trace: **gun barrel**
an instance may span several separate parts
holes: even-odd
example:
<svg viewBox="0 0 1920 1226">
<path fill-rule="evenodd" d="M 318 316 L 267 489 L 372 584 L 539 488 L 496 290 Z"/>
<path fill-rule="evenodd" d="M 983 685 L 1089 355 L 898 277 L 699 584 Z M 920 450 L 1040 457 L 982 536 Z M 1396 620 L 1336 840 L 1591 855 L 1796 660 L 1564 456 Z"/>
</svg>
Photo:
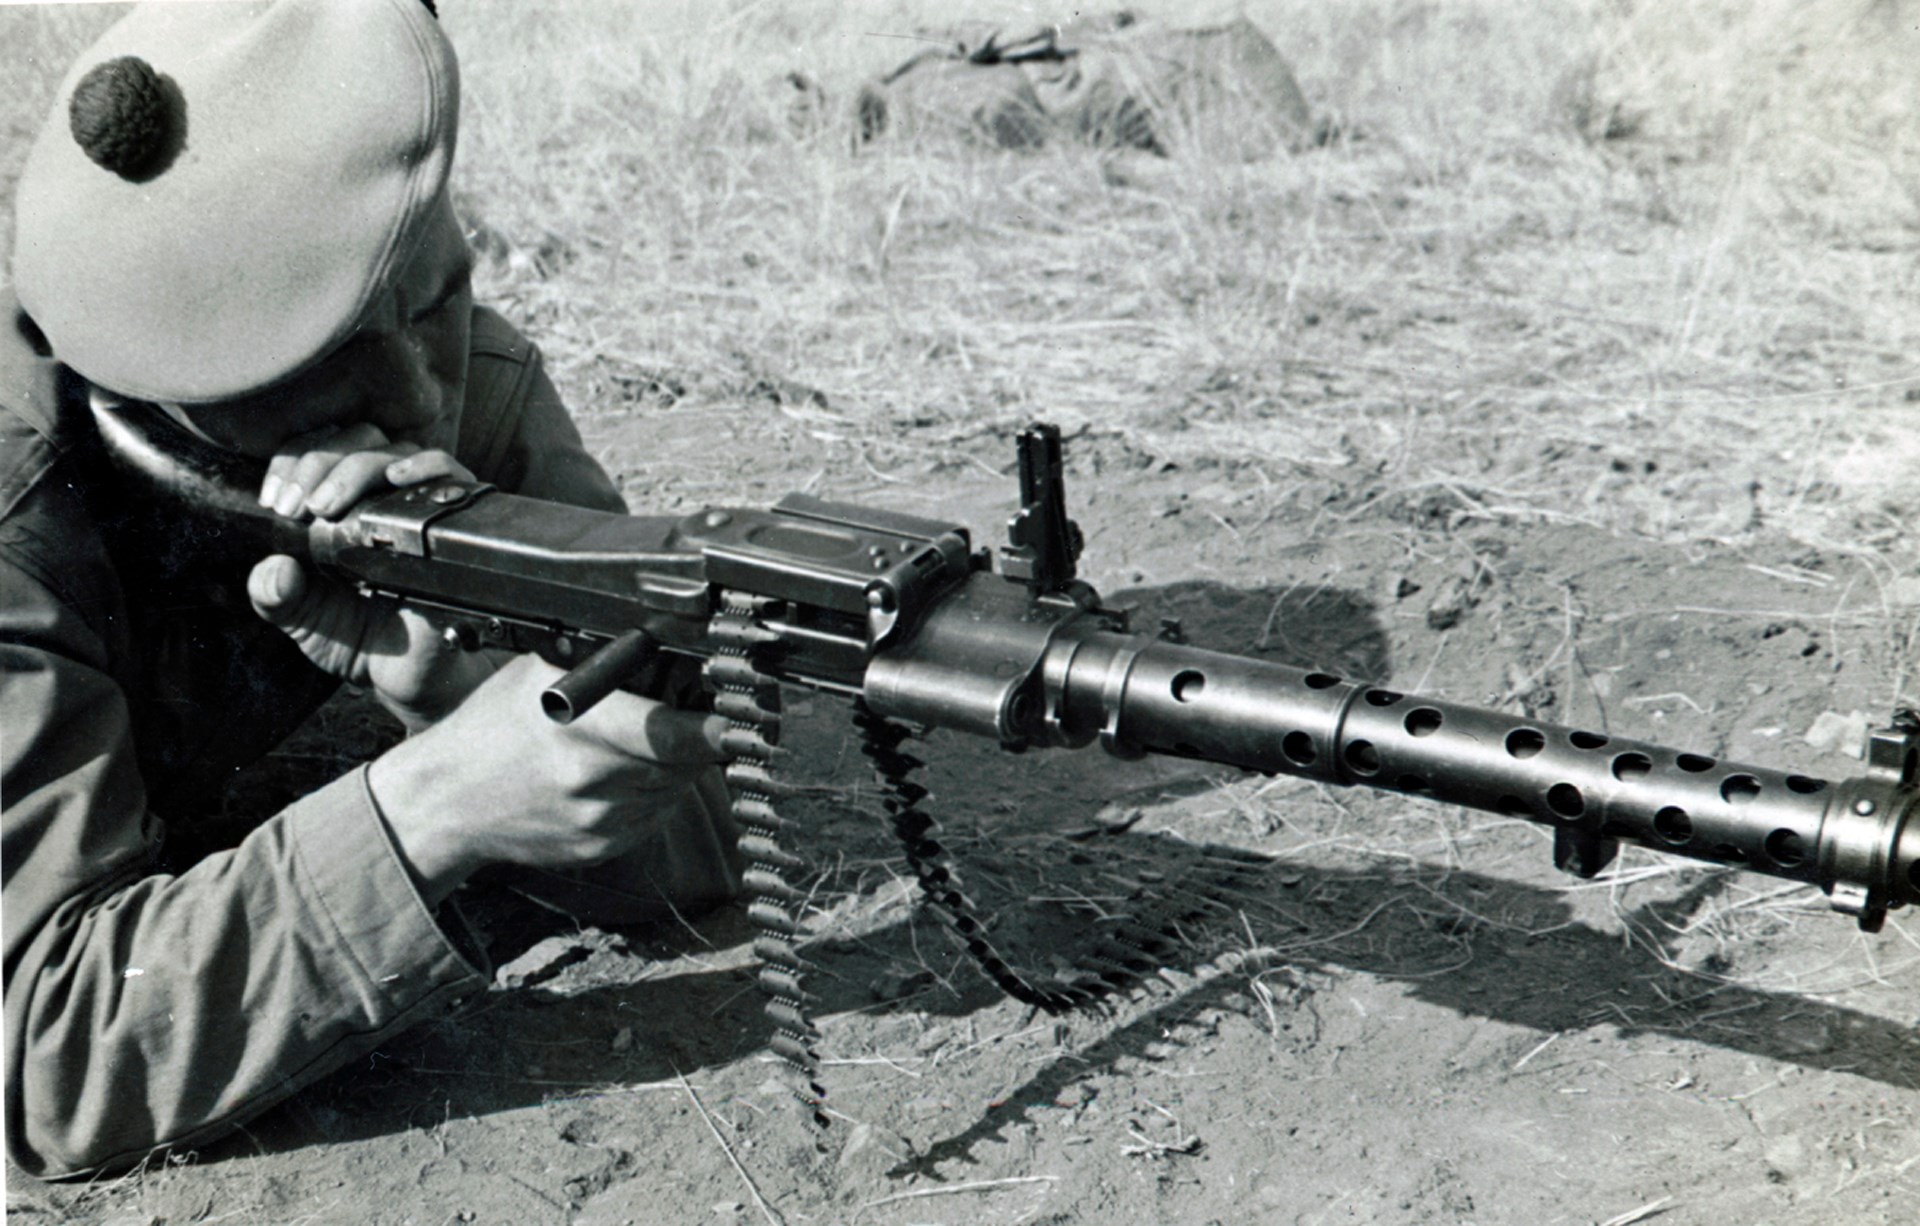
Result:
<svg viewBox="0 0 1920 1226">
<path fill-rule="evenodd" d="M 1911 743 L 1880 769 L 1840 782 L 1766 768 L 1342 680 L 1331 675 L 1124 635 L 1096 633 L 1076 642 L 1060 695 L 1066 724 L 1083 726 L 1096 720 L 1108 746 L 1193 757 L 1264 771 L 1282 771 L 1341 784 L 1363 784 L 1531 820 L 1554 828 L 1559 865 L 1589 877 L 1611 860 L 1617 839 L 1823 886 L 1837 905 L 1875 927 L 1887 907 L 1920 900 L 1920 798 Z"/>
<path fill-rule="evenodd" d="M 1345 785 L 1365 785 L 1530 820 L 1553 829 L 1558 866 L 1589 877 L 1610 862 L 1621 839 L 1666 851 L 1820 885 L 1837 907 L 1875 929 L 1888 908 L 1920 900 L 1920 789 L 1911 734 L 1881 747 L 1868 774 L 1838 781 L 1751 765 L 1341 679 L 1327 674 L 1111 630 L 1090 619 L 987 618 L 975 615 L 936 620 L 921 631 L 932 650 L 895 652 L 869 669 L 868 701 L 884 714 L 974 732 L 996 731 L 1007 743 L 1100 744 L 1118 756 L 1169 755 Z M 954 687 L 953 660 L 970 676 L 1003 678 L 991 689 Z"/>
</svg>

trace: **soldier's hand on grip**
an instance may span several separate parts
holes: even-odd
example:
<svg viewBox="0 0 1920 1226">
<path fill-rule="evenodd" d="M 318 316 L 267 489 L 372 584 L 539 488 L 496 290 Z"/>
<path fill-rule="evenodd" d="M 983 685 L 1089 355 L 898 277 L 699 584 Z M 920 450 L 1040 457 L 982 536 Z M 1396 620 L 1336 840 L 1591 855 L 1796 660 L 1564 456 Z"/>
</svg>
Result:
<svg viewBox="0 0 1920 1226">
<path fill-rule="evenodd" d="M 349 683 L 373 688 L 382 703 L 414 733 L 445 715 L 493 672 L 487 656 L 460 651 L 442 639 L 438 629 L 416 611 L 365 599 L 332 580 L 306 572 L 292 557 L 275 554 L 256 565 L 248 578 L 248 594 L 257 614 L 289 635 L 315 665 Z M 390 440 L 378 427 L 365 423 L 301 434 L 272 457 L 259 496 L 261 503 L 288 517 L 337 517 L 370 493 L 449 477 L 471 481 L 473 475 L 447 452 Z"/>
<path fill-rule="evenodd" d="M 553 869 L 584 866 L 616 857 L 636 845 L 647 832 L 646 823 L 677 800 L 703 770 L 726 758 L 718 747 L 725 719 L 685 712 L 624 692 L 614 693 L 571 724 L 558 725 L 543 716 L 538 696 L 561 674 L 535 656 L 511 661 L 440 722 L 392 749 L 372 764 L 368 777 L 373 794 L 430 901 L 439 899 L 483 864 L 505 862 Z"/>
</svg>

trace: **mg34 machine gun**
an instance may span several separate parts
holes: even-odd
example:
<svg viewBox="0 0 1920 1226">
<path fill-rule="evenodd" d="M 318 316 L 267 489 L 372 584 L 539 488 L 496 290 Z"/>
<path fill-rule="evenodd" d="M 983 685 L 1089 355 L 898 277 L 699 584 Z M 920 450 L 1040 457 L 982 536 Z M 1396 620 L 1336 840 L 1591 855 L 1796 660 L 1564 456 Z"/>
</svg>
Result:
<svg viewBox="0 0 1920 1226">
<path fill-rule="evenodd" d="M 1020 507 L 999 550 L 977 548 L 964 527 L 885 510 L 789 495 L 770 510 L 710 509 L 682 518 L 617 516 L 516 497 L 479 485 L 445 480 L 368 499 L 338 521 L 302 523 L 271 516 L 235 485 L 230 461 L 156 419 L 127 411 L 100 415 L 107 449 L 175 500 L 214 510 L 214 521 L 256 553 L 291 552 L 377 596 L 425 609 L 464 647 L 535 651 L 568 671 L 543 695 L 544 717 L 568 722 L 619 687 L 661 694 L 695 674 L 728 720 L 732 783 L 775 1049 L 807 1079 L 802 1095 L 824 1123 L 801 953 L 803 899 L 787 879 L 801 864 L 777 807 L 783 792 L 775 762 L 782 685 L 827 692 L 850 701 L 892 825 L 929 904 L 1001 990 L 1048 1013 L 1091 1007 L 1157 969 L 1168 935 L 1141 921 L 1119 925 L 1073 969 L 1028 973 L 1001 957 L 941 846 L 907 744 L 923 726 L 979 735 L 1010 749 L 1099 746 L 1117 756 L 1163 755 L 1346 786 L 1362 785 L 1531 820 L 1552 829 L 1555 865 L 1588 878 L 1610 864 L 1621 841 L 1818 886 L 1839 910 L 1875 932 L 1890 910 L 1920 899 L 1920 723 L 1907 711 L 1870 737 L 1865 774 L 1837 781 L 1725 761 L 1188 645 L 1176 633 L 1138 634 L 1075 573 L 1082 535 L 1065 513 L 1059 431 L 1035 426 L 1019 438 Z"/>
</svg>

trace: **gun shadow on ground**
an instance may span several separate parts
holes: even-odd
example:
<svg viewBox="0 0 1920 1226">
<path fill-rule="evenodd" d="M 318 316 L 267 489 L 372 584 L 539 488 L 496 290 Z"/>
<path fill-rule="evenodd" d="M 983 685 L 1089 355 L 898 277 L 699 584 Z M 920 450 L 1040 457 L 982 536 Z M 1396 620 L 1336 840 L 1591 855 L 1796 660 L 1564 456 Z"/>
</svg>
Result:
<svg viewBox="0 0 1920 1226">
<path fill-rule="evenodd" d="M 1054 1105 L 1068 1085 L 1131 1060 L 1153 1059 L 1209 1011 L 1245 1009 L 1254 979 L 1292 990 L 1258 995 L 1302 1023 L 1293 1041 L 1312 1044 L 1314 991 L 1358 973 L 1401 985 L 1412 1001 L 1549 1035 L 1611 1025 L 1621 1034 L 1656 1033 L 1809 1069 L 1836 1070 L 1902 1088 L 1920 1085 L 1920 1040 L 1906 1025 L 1797 994 L 1732 983 L 1682 966 L 1657 939 L 1637 946 L 1581 921 L 1563 890 L 1402 859 L 1353 864 L 1281 857 L 1247 867 L 1245 847 L 1191 842 L 1089 818 L 1139 801 L 1216 791 L 1224 775 L 1186 763 L 1117 762 L 1095 751 L 1006 755 L 995 747 L 935 736 L 922 754 L 968 889 L 999 920 L 993 935 L 1012 954 L 1042 961 L 1099 924 L 1089 916 L 1149 892 L 1192 890 L 1205 913 L 1182 922 L 1163 956 L 1169 975 L 1151 977 L 1119 997 L 1092 1041 L 1059 1050 L 959 1129 L 926 1145 L 891 1174 L 929 1176 Z M 693 965 L 713 954 L 713 968 L 614 983 L 567 983 L 565 958 L 516 989 L 492 992 L 478 1009 L 425 1027 L 360 1064 L 338 1072 L 255 1123 L 244 1139 L 203 1150 L 201 1159 L 378 1136 L 575 1097 L 596 1098 L 753 1058 L 772 1037 L 748 965 L 719 956 L 751 940 L 745 921 L 734 911 L 682 928 L 600 935 L 580 948 Z M 971 1017 L 1001 999 L 927 915 L 901 903 L 909 877 L 877 818 L 816 798 L 801 816 L 826 886 L 815 897 L 891 895 L 896 903 L 859 931 L 831 934 L 810 946 L 815 1017 L 860 1013 Z M 1181 617 L 1193 642 L 1385 680 L 1390 676 L 1386 639 L 1367 600 L 1339 589 L 1235 590 L 1195 583 L 1129 595 L 1146 613 Z M 822 698 L 789 723 L 794 758 L 825 794 L 861 772 L 841 704 Z M 1710 870 L 1678 895 L 1622 916 L 1635 933 L 1671 933 L 1730 883 L 1730 874 Z M 520 947 L 575 926 L 543 913 L 513 935 Z M 1223 863 L 1233 867 L 1225 884 L 1209 876 Z M 875 992 L 888 979 L 905 990 Z"/>
</svg>

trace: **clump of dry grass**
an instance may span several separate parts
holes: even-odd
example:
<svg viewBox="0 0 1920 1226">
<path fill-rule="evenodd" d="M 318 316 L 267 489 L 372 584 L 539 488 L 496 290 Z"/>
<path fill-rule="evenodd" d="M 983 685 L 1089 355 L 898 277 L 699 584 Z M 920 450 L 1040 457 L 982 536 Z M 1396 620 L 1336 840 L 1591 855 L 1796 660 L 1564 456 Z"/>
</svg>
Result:
<svg viewBox="0 0 1920 1226">
<path fill-rule="evenodd" d="M 1910 126 L 1920 87 L 1907 67 L 1920 44 L 1909 7 L 1894 0 L 1735 3 L 1707 0 L 1685 5 L 1619 7 L 1600 23 L 1594 86 L 1596 106 L 1635 131 L 1655 137 L 1685 156 L 1739 166 L 1749 172 L 1750 206 L 1843 240 L 1895 240 L 1913 222 L 1920 185 L 1912 175 L 1919 147 Z"/>
</svg>

